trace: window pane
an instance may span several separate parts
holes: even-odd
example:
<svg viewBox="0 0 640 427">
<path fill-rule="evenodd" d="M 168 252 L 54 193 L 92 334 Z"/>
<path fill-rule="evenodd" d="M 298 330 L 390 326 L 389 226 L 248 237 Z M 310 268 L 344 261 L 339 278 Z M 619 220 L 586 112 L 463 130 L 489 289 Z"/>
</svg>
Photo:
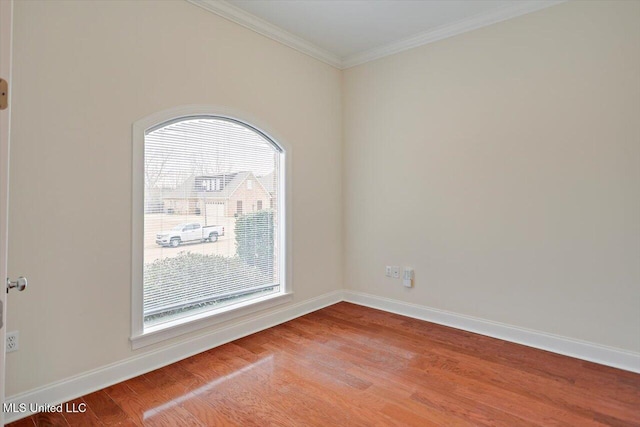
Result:
<svg viewBox="0 0 640 427">
<path fill-rule="evenodd" d="M 144 257 L 144 324 L 149 326 L 208 310 L 281 291 L 279 268 L 278 193 L 282 152 L 275 144 L 253 129 L 233 121 L 212 117 L 197 117 L 170 122 L 149 131 L 145 134 Z M 262 210 L 262 200 L 269 200 L 270 209 Z"/>
</svg>

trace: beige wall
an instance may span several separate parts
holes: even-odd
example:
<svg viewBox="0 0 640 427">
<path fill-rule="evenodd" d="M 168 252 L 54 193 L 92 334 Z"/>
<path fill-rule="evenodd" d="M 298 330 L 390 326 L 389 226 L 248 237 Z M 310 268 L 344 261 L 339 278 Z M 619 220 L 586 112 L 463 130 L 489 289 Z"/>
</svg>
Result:
<svg viewBox="0 0 640 427">
<path fill-rule="evenodd" d="M 344 164 L 344 220 L 345 286 L 349 289 L 638 352 L 640 341 L 640 156 L 640 2 L 570 2 L 347 70 L 343 79 Z M 383 277 L 385 264 L 415 267 L 415 289 L 405 290 L 399 281 Z"/>
<path fill-rule="evenodd" d="M 183 1 L 109 1 L 105 2 L 15 1 L 13 124 L 12 128 L 9 274 L 29 277 L 29 291 L 9 296 L 8 330 L 20 331 L 20 351 L 7 355 L 7 395 L 9 396 L 142 353 L 130 351 L 131 203 L 132 122 L 155 112 L 185 104 L 215 104 L 242 111 L 263 123 L 293 149 L 293 197 L 294 303 L 341 288 L 341 175 L 335 165 L 341 165 L 341 76 L 338 70 Z"/>
</svg>

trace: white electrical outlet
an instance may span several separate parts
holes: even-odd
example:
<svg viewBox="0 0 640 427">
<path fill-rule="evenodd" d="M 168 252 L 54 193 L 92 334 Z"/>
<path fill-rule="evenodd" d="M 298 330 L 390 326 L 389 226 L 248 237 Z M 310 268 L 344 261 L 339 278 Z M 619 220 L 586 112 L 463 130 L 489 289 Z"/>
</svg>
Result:
<svg viewBox="0 0 640 427">
<path fill-rule="evenodd" d="M 385 271 L 385 276 L 390 277 L 392 276 L 392 270 L 391 266 L 386 266 Z"/>
<path fill-rule="evenodd" d="M 400 270 L 399 266 L 392 266 L 392 277 L 395 278 L 399 278 L 400 276 Z"/>
<path fill-rule="evenodd" d="M 19 348 L 19 335 L 18 331 L 14 331 L 12 332 L 8 332 L 6 335 L 6 351 L 7 353 L 17 351 Z"/>
</svg>

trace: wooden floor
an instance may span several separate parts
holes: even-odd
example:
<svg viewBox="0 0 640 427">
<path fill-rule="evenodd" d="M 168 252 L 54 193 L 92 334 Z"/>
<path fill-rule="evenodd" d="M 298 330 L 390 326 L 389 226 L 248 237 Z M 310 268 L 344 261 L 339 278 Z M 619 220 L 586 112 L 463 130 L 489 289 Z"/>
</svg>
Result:
<svg viewBox="0 0 640 427">
<path fill-rule="evenodd" d="M 87 403 L 86 413 L 39 414 L 10 425 L 135 426 L 149 425 L 178 426 L 308 426 L 454 426 L 458 425 L 547 426 L 640 426 L 640 375 L 433 324 L 346 303 L 340 303 L 289 322 L 200 354 L 169 366 L 77 399 L 72 404 Z"/>
</svg>

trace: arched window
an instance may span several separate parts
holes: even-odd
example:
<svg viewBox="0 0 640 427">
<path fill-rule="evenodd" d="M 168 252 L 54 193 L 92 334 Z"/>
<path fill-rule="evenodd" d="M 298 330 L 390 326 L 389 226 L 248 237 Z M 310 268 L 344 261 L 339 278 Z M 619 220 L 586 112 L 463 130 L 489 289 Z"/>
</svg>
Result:
<svg viewBox="0 0 640 427">
<path fill-rule="evenodd" d="M 134 213 L 133 328 L 132 341 L 135 348 L 159 341 L 158 336 L 170 337 L 194 329 L 216 321 L 227 320 L 238 310 L 238 315 L 273 304 L 273 300 L 288 295 L 285 284 L 285 149 L 257 127 L 235 118 L 212 114 L 192 114 L 169 118 L 158 122 L 152 118 L 134 124 Z M 262 200 L 268 200 L 269 209 L 262 209 Z M 166 332 L 177 328 L 178 332 Z"/>
</svg>

